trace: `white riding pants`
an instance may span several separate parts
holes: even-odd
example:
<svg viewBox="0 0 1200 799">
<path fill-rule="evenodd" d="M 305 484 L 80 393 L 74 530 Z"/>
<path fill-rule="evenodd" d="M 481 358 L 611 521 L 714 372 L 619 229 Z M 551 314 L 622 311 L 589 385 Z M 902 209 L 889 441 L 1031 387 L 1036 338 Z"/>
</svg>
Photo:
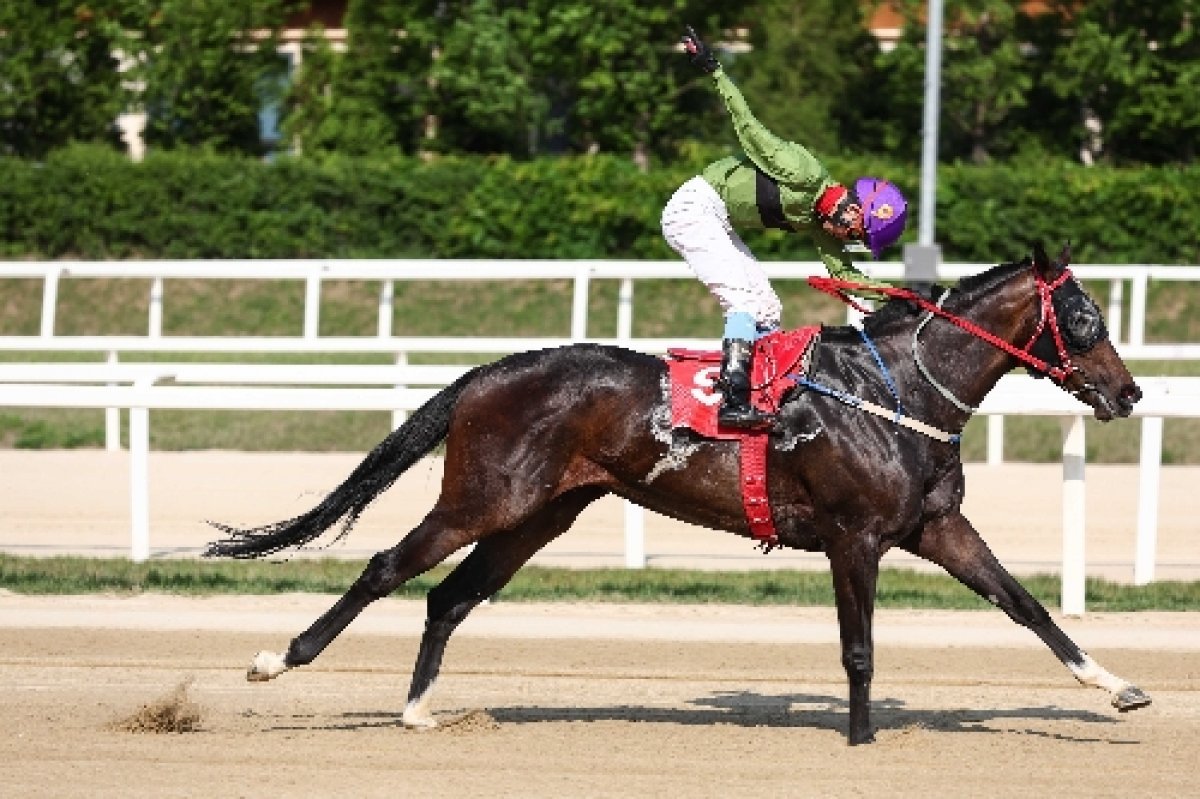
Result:
<svg viewBox="0 0 1200 799">
<path fill-rule="evenodd" d="M 725 204 L 712 186 L 699 175 L 690 179 L 677 189 L 664 208 L 661 219 L 663 235 L 669 245 L 682 256 L 691 269 L 717 299 L 727 317 L 734 313 L 748 313 L 760 330 L 777 328 L 780 323 L 782 306 L 761 265 L 731 225 Z"/>
</svg>

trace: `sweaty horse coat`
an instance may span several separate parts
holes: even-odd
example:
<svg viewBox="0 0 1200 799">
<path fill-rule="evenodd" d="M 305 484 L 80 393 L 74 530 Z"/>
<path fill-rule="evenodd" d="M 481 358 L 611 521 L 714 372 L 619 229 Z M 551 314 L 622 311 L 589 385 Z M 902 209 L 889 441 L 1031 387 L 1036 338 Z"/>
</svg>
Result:
<svg viewBox="0 0 1200 799">
<path fill-rule="evenodd" d="M 1064 634 L 1041 605 L 1001 566 L 961 510 L 965 482 L 955 435 L 999 378 L 1020 363 L 1048 375 L 1093 408 L 1099 420 L 1128 415 L 1141 393 L 1106 337 L 1099 311 L 1060 262 L 1052 263 L 1039 248 L 1034 261 L 996 267 L 942 295 L 936 305 L 919 298 L 892 302 L 865 320 L 865 336 L 853 328 L 826 328 L 812 357 L 811 377 L 820 388 L 798 387 L 786 395 L 769 439 L 767 489 L 779 546 L 822 552 L 829 558 L 850 695 L 849 741 L 870 741 L 869 690 L 873 672 L 872 617 L 880 557 L 897 546 L 939 565 L 1040 637 L 1081 683 L 1108 690 L 1119 710 L 1141 707 L 1151 700 L 1137 688 L 1103 669 Z M 210 546 L 211 556 L 256 557 L 307 543 L 341 520 L 344 533 L 368 504 L 415 462 L 444 440 L 446 448 L 442 493 L 428 515 L 393 548 L 377 554 L 343 597 L 282 653 L 259 652 L 249 678 L 267 679 L 313 660 L 367 605 L 469 545 L 475 546 L 428 596 L 428 616 L 403 718 L 409 725 L 431 725 L 430 699 L 447 641 L 455 628 L 478 603 L 498 592 L 533 554 L 568 529 L 587 504 L 610 492 L 667 516 L 750 537 L 739 486 L 738 442 L 709 440 L 671 427 L 666 367 L 660 358 L 619 348 L 582 344 L 558 349 L 517 354 L 475 369 L 441 392 L 388 437 L 319 505 L 301 517 L 245 531 L 219 525 L 229 537 Z M 858 398 L 895 411 L 894 416 L 867 413 L 847 402 Z M 904 420 L 947 434 L 940 437 L 912 430 Z"/>
</svg>

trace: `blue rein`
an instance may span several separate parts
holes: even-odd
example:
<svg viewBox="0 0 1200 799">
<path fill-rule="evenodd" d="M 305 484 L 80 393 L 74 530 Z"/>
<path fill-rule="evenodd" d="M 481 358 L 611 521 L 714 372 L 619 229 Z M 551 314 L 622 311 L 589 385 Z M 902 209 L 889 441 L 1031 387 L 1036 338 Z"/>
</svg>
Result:
<svg viewBox="0 0 1200 799">
<path fill-rule="evenodd" d="M 947 434 L 933 429 L 922 423 L 916 422 L 906 415 L 896 386 L 876 346 L 864 329 L 857 328 L 862 339 L 866 345 L 881 373 L 888 390 L 895 402 L 895 406 L 892 417 L 893 424 L 910 428 L 944 441 L 957 445 L 961 440 L 961 434 Z M 787 376 L 797 384 L 838 400 L 849 406 L 875 413 L 878 407 L 867 403 L 863 399 L 816 382 L 798 373 Z"/>
</svg>

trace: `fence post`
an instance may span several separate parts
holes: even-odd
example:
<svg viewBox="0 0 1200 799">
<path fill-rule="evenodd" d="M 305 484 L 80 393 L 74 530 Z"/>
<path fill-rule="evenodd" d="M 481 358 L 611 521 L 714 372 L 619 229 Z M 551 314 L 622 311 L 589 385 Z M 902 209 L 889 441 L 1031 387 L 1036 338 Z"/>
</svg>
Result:
<svg viewBox="0 0 1200 799">
<path fill-rule="evenodd" d="M 1146 585 L 1154 580 L 1157 537 L 1157 519 L 1160 482 L 1163 429 L 1163 417 L 1147 417 L 1142 418 L 1139 472 L 1139 492 L 1134 571 L 1134 585 Z"/>
<path fill-rule="evenodd" d="M 120 408 L 116 407 L 105 408 L 105 449 L 110 452 L 119 451 L 121 447 L 120 434 Z M 107 357 L 107 363 L 111 365 L 117 364 L 119 359 L 116 350 L 109 350 Z M 113 382 L 107 385 L 118 385 Z"/>
<path fill-rule="evenodd" d="M 590 276 L 590 266 L 584 262 L 580 262 L 576 268 L 574 279 L 571 325 L 571 339 L 578 341 L 586 338 Z"/>
<path fill-rule="evenodd" d="M 1062 462 L 1063 466 L 1063 561 L 1061 583 L 1061 610 L 1065 616 L 1082 616 L 1085 610 L 1085 429 L 1083 416 L 1063 417 L 1064 438 Z"/>
<path fill-rule="evenodd" d="M 989 466 L 995 466 L 1002 465 L 1004 460 L 1004 415 L 992 414 L 987 417 L 987 440 L 986 461 Z"/>
<path fill-rule="evenodd" d="M 143 406 L 130 406 L 130 451 L 131 465 L 130 469 L 131 493 L 131 561 L 143 562 L 149 559 L 150 551 L 149 508 L 149 407 Z M 148 390 L 153 384 L 154 377 L 134 383 L 136 388 Z"/>
<path fill-rule="evenodd" d="M 1144 272 L 1141 272 L 1132 279 L 1132 287 L 1130 307 L 1130 319 L 1128 337 L 1128 344 L 1138 346 L 1144 343 L 1145 318 L 1146 314 L 1148 275 Z"/>
<path fill-rule="evenodd" d="M 407 418 L 407 412 L 402 409 L 394 409 L 392 413 L 392 429 L 395 430 L 404 424 Z M 396 353 L 395 362 L 397 366 L 402 367 L 408 365 L 408 355 L 407 351 L 400 351 Z M 405 384 L 396 384 L 394 388 L 401 389 L 406 388 Z"/>
<path fill-rule="evenodd" d="M 394 281 L 385 279 L 381 286 L 378 311 L 377 336 L 381 338 L 387 338 L 392 335 L 394 310 Z"/>
<path fill-rule="evenodd" d="M 319 334 L 320 297 L 321 281 L 319 273 L 313 272 L 307 276 L 305 284 L 304 327 L 303 334 L 305 338 L 316 338 Z"/>
<path fill-rule="evenodd" d="M 1117 346 L 1121 341 L 1123 325 L 1123 304 L 1124 280 L 1119 278 L 1110 281 L 1109 298 L 1109 308 L 1106 316 L 1111 342 Z"/>
<path fill-rule="evenodd" d="M 620 279 L 618 300 L 617 337 L 621 339 L 627 339 L 632 337 L 633 310 L 633 280 L 628 277 Z"/>
<path fill-rule="evenodd" d="M 646 565 L 646 559 L 644 537 L 644 510 L 639 506 L 625 499 L 624 504 L 625 556 L 625 567 L 633 569 L 643 569 Z"/>
<path fill-rule="evenodd" d="M 59 273 L 47 273 L 44 279 L 40 333 L 41 337 L 54 337 L 55 320 L 59 279 Z"/>
<path fill-rule="evenodd" d="M 149 300 L 148 337 L 153 338 L 160 338 L 162 333 L 164 281 L 160 275 L 152 279 Z"/>
</svg>

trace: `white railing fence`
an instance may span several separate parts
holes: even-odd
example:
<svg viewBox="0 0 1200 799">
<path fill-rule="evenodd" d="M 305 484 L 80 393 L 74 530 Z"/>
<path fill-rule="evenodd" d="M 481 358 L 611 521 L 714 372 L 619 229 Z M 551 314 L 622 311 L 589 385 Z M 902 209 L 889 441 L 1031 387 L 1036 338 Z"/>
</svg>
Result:
<svg viewBox="0 0 1200 799">
<path fill-rule="evenodd" d="M 149 410 L 161 408 L 207 409 L 390 410 L 396 424 L 467 367 L 409 365 L 412 353 L 466 353 L 495 356 L 589 339 L 661 354 L 669 346 L 713 348 L 717 339 L 634 339 L 634 283 L 648 279 L 695 279 L 681 262 L 488 260 L 325 260 L 270 261 L 0 262 L 0 279 L 42 280 L 42 303 L 38 335 L 0 336 L 0 353 L 100 353 L 107 362 L 86 364 L 0 363 L 0 406 L 106 408 L 106 447 L 119 448 L 119 410 L 130 412 L 132 531 L 131 556 L 137 561 L 149 555 L 148 490 Z M 573 286 L 570 330 L 566 336 L 537 338 L 403 337 L 393 336 L 393 300 L 396 280 L 570 280 Z M 296 280 L 304 283 L 303 329 L 296 335 L 267 337 L 163 335 L 162 320 L 170 280 Z M 1045 383 L 1014 375 L 1005 378 L 979 411 L 988 416 L 987 461 L 1002 463 L 1004 415 L 1049 415 L 1064 419 L 1064 612 L 1083 612 L 1082 551 L 1083 405 Z M 1200 266 L 1091 264 L 1072 267 L 1081 280 L 1109 282 L 1107 318 L 1112 339 L 1126 360 L 1200 360 L 1200 343 L 1145 343 L 1146 307 L 1150 282 L 1200 281 Z M 1135 583 L 1152 581 L 1163 417 L 1200 417 L 1200 378 L 1138 378 L 1147 394 L 1135 412 L 1142 420 Z M 143 336 L 56 336 L 60 284 L 65 280 L 99 278 L 143 279 L 149 282 L 147 333 Z M 322 286 L 325 281 L 379 281 L 375 336 L 319 336 Z M 387 354 L 392 365 L 287 365 L 121 363 L 121 355 L 148 352 L 222 354 Z M 591 281 L 619 280 L 615 339 L 589 338 L 587 328 Z M 645 564 L 641 511 L 630 505 L 626 512 L 626 563 L 633 568 Z M 765 264 L 773 280 L 801 279 L 826 273 L 818 262 L 778 262 Z M 950 281 L 991 268 L 991 264 L 938 264 L 938 280 Z M 903 262 L 869 264 L 870 275 L 892 281 L 904 278 Z"/>
<path fill-rule="evenodd" d="M 130 415 L 131 558 L 138 562 L 150 558 L 149 467 L 151 409 L 236 410 L 388 410 L 394 413 L 415 410 L 469 367 L 415 366 L 184 364 L 22 364 L 0 364 L 0 406 L 127 409 Z M 979 413 L 1056 416 L 1064 419 L 1063 480 L 1063 613 L 1084 613 L 1084 419 L 1089 409 L 1051 384 L 1022 375 L 1008 375 L 984 401 Z M 1141 461 L 1139 467 L 1139 506 L 1136 537 L 1135 583 L 1146 584 L 1154 578 L 1163 417 L 1200 417 L 1200 378 L 1141 378 L 1144 397 L 1134 413 L 1142 419 Z M 633 569 L 646 566 L 642 510 L 627 502 L 625 514 L 625 563 Z M 171 385 L 157 384 L 169 378 Z"/>
<path fill-rule="evenodd" d="M 411 353 L 463 353 L 500 355 L 532 347 L 546 347 L 586 339 L 591 280 L 619 280 L 615 339 L 607 340 L 649 352 L 664 352 L 668 346 L 712 347 L 713 341 L 633 339 L 635 281 L 649 279 L 695 280 L 687 266 L 678 261 L 624 261 L 316 259 L 304 260 L 0 262 L 0 278 L 42 280 L 43 291 L 38 336 L 0 336 L 0 352 L 97 352 L 116 362 L 123 353 L 153 352 L 250 353 L 385 353 L 404 365 Z M 569 337 L 542 339 L 393 337 L 394 282 L 431 279 L 457 281 L 502 280 L 571 280 L 573 285 Z M 162 325 L 167 280 L 267 280 L 302 281 L 304 286 L 303 330 L 296 336 L 256 337 L 226 336 L 163 336 Z M 1145 343 L 1146 305 L 1150 282 L 1200 281 L 1200 266 L 1085 264 L 1072 267 L 1083 280 L 1109 281 L 1107 318 L 1112 339 L 1126 360 L 1200 360 L 1200 343 Z M 60 282 L 100 278 L 140 279 L 149 281 L 147 334 L 143 336 L 55 336 Z M 322 285 L 327 281 L 379 281 L 376 336 L 332 337 L 319 335 Z M 819 262 L 770 262 L 765 265 L 773 280 L 801 279 L 826 273 Z M 987 463 L 1003 463 L 1004 416 L 992 415 L 987 423 Z M 955 280 L 990 268 L 989 264 L 939 263 L 938 279 Z M 905 265 L 900 262 L 883 262 L 867 266 L 870 275 L 894 281 L 904 278 Z M 857 313 L 848 308 L 847 321 L 856 321 Z M 1127 313 L 1125 306 L 1126 283 L 1131 297 Z"/>
<path fill-rule="evenodd" d="M 358 259 L 317 259 L 311 260 L 147 261 L 106 261 L 0 262 L 0 278 L 39 279 L 43 284 L 39 338 L 54 338 L 60 281 L 71 279 L 121 278 L 149 280 L 148 338 L 162 338 L 163 305 L 167 298 L 166 281 L 183 279 L 292 280 L 304 283 L 303 339 L 319 338 L 322 282 L 328 281 L 379 281 L 376 337 L 387 339 L 392 336 L 394 281 L 431 280 L 571 280 L 573 287 L 570 339 L 586 339 L 591 280 L 620 280 L 616 339 L 632 339 L 635 281 L 649 279 L 696 279 L 684 264 L 678 261 Z M 1146 306 L 1150 282 L 1200 282 L 1200 266 L 1134 264 L 1082 264 L 1071 267 L 1082 280 L 1109 281 L 1107 316 L 1111 335 L 1125 357 L 1141 359 L 1200 358 L 1200 345 L 1186 343 L 1145 346 Z M 773 280 L 801 279 L 826 273 L 818 261 L 804 262 L 769 262 L 764 265 Z M 955 280 L 990 268 L 992 264 L 944 263 L 938 266 L 939 280 Z M 900 262 L 878 262 L 865 267 L 871 276 L 889 280 L 903 280 L 905 266 Z M 1125 288 L 1128 283 L 1130 300 L 1127 313 Z M 788 320 L 790 324 L 803 324 L 803 320 Z"/>
</svg>

